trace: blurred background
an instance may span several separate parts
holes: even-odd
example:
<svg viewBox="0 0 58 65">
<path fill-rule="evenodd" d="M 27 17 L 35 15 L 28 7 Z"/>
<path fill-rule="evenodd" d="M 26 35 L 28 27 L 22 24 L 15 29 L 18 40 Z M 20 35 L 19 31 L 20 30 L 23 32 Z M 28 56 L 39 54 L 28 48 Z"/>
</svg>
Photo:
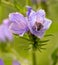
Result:
<svg viewBox="0 0 58 65">
<path fill-rule="evenodd" d="M 47 42 L 47 45 L 43 47 L 47 48 L 45 49 L 47 50 L 43 50 L 42 52 L 37 51 L 36 53 L 37 61 L 37 65 L 53 65 L 53 64 L 55 62 L 57 63 L 55 64 L 54 65 L 58 65 L 58 0 L 0 0 L 0 25 L 2 23 L 3 19 L 8 18 L 9 13 L 16 12 L 20 12 L 24 15 L 26 15 L 26 5 L 28 5 L 32 7 L 35 11 L 41 8 L 45 10 L 46 12 L 46 17 L 52 20 L 52 25 L 50 29 L 45 33 L 48 34 L 52 34 L 54 35 L 46 38 L 50 40 L 51 41 Z M 6 51 L 1 49 L 1 47 L 4 48 L 3 45 L 0 44 L 0 58 L 2 58 L 4 60 L 5 64 L 6 65 L 12 65 L 12 60 L 15 59 L 19 60 L 21 64 L 22 65 L 32 65 L 31 62 L 32 64 L 32 59 L 31 50 L 27 50 L 28 46 L 29 46 L 29 42 L 28 41 L 21 38 L 17 36 L 14 36 L 14 40 L 11 42 L 7 42 L 7 43 L 9 47 L 6 48 Z M 57 58 L 57 62 L 55 61 Z M 26 35 L 25 36 L 26 38 Z"/>
</svg>

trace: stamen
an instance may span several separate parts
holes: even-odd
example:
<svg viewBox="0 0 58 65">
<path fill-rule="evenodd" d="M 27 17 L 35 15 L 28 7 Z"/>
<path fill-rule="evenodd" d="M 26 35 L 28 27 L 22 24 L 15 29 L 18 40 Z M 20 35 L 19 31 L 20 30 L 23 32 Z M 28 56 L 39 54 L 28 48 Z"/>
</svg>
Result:
<svg viewBox="0 0 58 65">
<path fill-rule="evenodd" d="M 35 26 L 34 24 L 33 29 L 38 31 L 42 29 L 43 27 L 43 25 L 41 23 L 35 22 Z"/>
</svg>

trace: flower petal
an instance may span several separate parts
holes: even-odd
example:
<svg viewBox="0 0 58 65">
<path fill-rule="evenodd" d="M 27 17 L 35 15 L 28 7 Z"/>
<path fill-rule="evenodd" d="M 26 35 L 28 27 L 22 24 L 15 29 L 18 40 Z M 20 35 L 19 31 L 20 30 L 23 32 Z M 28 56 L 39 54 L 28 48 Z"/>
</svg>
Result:
<svg viewBox="0 0 58 65">
<path fill-rule="evenodd" d="M 28 6 L 26 6 L 27 10 L 28 10 L 26 14 L 28 16 L 29 16 L 32 9 L 32 7 Z"/>
<path fill-rule="evenodd" d="M 23 36 L 26 31 L 27 33 L 27 29 L 20 25 L 13 23 L 12 24 L 10 27 L 10 28 L 12 32 L 12 33 L 16 34 L 20 34 L 18 35 Z"/>
<path fill-rule="evenodd" d="M 36 12 L 32 10 L 31 10 L 30 14 L 28 18 L 28 22 L 29 20 L 32 26 L 35 24 L 36 20 Z"/>
<path fill-rule="evenodd" d="M 1 24 L 0 27 L 0 41 L 6 42 L 4 41 L 9 40 L 10 42 L 13 38 L 13 36 L 9 28 L 7 28 L 9 27 L 3 24 Z"/>
<path fill-rule="evenodd" d="M 21 21 L 24 25 L 26 25 L 26 21 L 24 16 L 21 14 L 17 12 L 15 13 L 13 13 L 9 14 L 9 20 L 13 23 L 17 23 L 18 25 Z"/>
<path fill-rule="evenodd" d="M 17 12 L 15 13 L 11 13 L 9 16 L 9 20 L 13 22 L 12 23 L 10 27 L 10 28 L 14 34 L 19 34 L 20 36 L 24 36 L 23 35 L 27 30 L 28 29 L 27 22 L 26 18 L 21 14 Z"/>
<path fill-rule="evenodd" d="M 41 9 L 36 12 L 38 16 L 45 17 L 45 11 L 42 9 Z"/>
<path fill-rule="evenodd" d="M 4 34 L 7 40 L 8 39 L 9 41 L 13 40 L 13 35 L 9 28 L 5 25 L 4 26 Z"/>
<path fill-rule="evenodd" d="M 18 61 L 14 60 L 12 64 L 13 65 L 20 65 L 20 63 Z"/>
<path fill-rule="evenodd" d="M 28 21 L 30 21 L 31 25 L 33 26 L 35 24 L 36 20 L 36 12 L 32 10 L 33 9 L 29 6 L 27 6 L 28 11 L 27 12 Z M 29 24 L 30 23 L 28 23 L 28 24 Z"/>
<path fill-rule="evenodd" d="M 4 65 L 4 63 L 2 59 L 0 59 L 0 65 Z"/>
<path fill-rule="evenodd" d="M 39 31 L 33 30 L 31 26 L 30 29 L 31 33 L 38 37 L 38 38 L 42 38 L 44 35 L 45 30 L 43 29 Z"/>
<path fill-rule="evenodd" d="M 43 28 L 47 30 L 48 28 L 49 30 L 49 28 L 52 23 L 52 21 L 46 18 L 45 17 L 43 25 L 45 26 Z"/>
<path fill-rule="evenodd" d="M 36 14 L 36 18 L 37 22 L 42 23 L 43 25 L 43 21 L 45 17 L 45 11 L 41 9 L 37 11 Z"/>
<path fill-rule="evenodd" d="M 0 41 L 5 41 L 6 40 L 5 37 L 3 30 L 4 31 L 3 25 L 0 25 Z"/>
<path fill-rule="evenodd" d="M 9 25 L 12 23 L 8 20 L 10 19 L 4 19 L 3 22 L 3 24 L 9 27 Z"/>
</svg>

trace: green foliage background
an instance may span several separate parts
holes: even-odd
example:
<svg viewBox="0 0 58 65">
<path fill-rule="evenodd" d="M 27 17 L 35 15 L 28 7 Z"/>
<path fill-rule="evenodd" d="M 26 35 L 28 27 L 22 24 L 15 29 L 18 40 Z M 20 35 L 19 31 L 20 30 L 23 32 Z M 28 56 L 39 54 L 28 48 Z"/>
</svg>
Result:
<svg viewBox="0 0 58 65">
<path fill-rule="evenodd" d="M 52 62 L 51 55 L 54 50 L 58 47 L 58 0 L 47 0 L 48 8 L 48 19 L 49 17 L 52 21 L 52 25 L 50 29 L 45 33 L 48 34 L 53 34 L 53 36 L 51 37 L 46 38 L 51 40 L 48 42 L 47 43 L 46 47 L 45 45 L 46 50 L 43 50 L 41 53 L 37 51 L 36 55 L 37 59 L 37 64 L 40 65 L 53 65 L 51 64 Z M 0 51 L 0 58 L 2 58 L 4 60 L 5 64 L 6 65 L 11 65 L 13 57 L 14 56 L 16 55 L 17 56 L 17 60 L 18 58 L 19 60 L 22 64 L 22 65 L 31 65 L 32 61 L 32 56 L 31 51 L 30 49 L 29 51 L 25 49 L 28 48 L 29 42 L 28 41 L 21 38 L 17 36 L 14 36 L 14 38 L 13 42 L 9 43 L 11 42 L 6 42 L 11 45 L 10 46 L 10 47 L 8 50 L 9 52 L 5 52 L 1 51 L 1 48 Z M 9 13 L 18 11 L 19 12 L 20 12 L 25 15 L 26 13 L 26 7 L 24 6 L 28 5 L 32 6 L 34 10 L 35 9 L 36 11 L 36 6 L 39 6 L 37 4 L 33 4 L 30 0 L 15 0 L 15 3 L 14 0 L 1 0 L 0 5 L 0 24 L 3 20 L 3 19 L 7 18 L 9 14 Z M 14 53 L 11 51 L 10 50 L 10 49 L 11 48 L 13 51 L 17 51 Z M 11 5 L 14 4 L 15 4 L 15 6 Z M 41 8 L 41 5 L 38 7 Z M 27 60 L 28 60 L 28 64 L 27 64 Z M 26 35 L 25 36 L 26 38 Z"/>
</svg>

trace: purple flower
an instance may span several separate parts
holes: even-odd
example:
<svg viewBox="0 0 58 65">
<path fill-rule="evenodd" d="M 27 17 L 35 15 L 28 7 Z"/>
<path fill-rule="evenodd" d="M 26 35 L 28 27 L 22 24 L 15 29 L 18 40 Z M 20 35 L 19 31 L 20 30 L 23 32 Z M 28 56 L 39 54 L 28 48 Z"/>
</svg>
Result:
<svg viewBox="0 0 58 65">
<path fill-rule="evenodd" d="M 13 65 L 21 65 L 18 61 L 14 60 L 12 64 Z"/>
<path fill-rule="evenodd" d="M 27 10 L 28 10 L 26 14 L 27 14 L 28 17 L 31 11 L 32 7 L 28 6 L 26 6 Z"/>
<path fill-rule="evenodd" d="M 24 17 L 22 14 L 18 13 L 19 12 L 9 14 L 9 21 L 12 22 L 10 27 L 11 31 L 15 34 L 17 34 L 21 36 L 23 36 L 25 32 L 29 31 L 30 29 L 30 32 L 39 38 L 42 38 L 44 34 L 44 33 L 48 28 L 49 30 L 50 24 L 51 26 L 52 21 L 46 18 L 45 17 L 45 11 L 41 9 L 38 11 L 37 12 L 33 11 L 31 7 L 27 6 L 28 12 L 27 13 L 27 17 Z"/>
<path fill-rule="evenodd" d="M 45 11 L 41 9 L 36 12 L 31 9 L 31 10 L 30 12 L 28 8 L 29 15 L 28 13 L 26 14 L 30 16 L 28 16 L 28 26 L 32 34 L 33 34 L 39 38 L 42 38 L 44 34 L 44 33 L 48 28 L 49 30 L 50 24 L 51 26 L 52 21 L 46 18 L 45 17 Z"/>
<path fill-rule="evenodd" d="M 4 41 L 9 40 L 10 42 L 13 38 L 13 36 L 10 29 L 9 30 L 9 25 L 7 21 L 9 20 L 6 19 L 2 22 L 4 23 L 0 25 L 0 41 L 6 42 Z"/>
<path fill-rule="evenodd" d="M 15 59 L 12 63 L 12 65 L 19 65 L 21 64 L 17 61 Z M 5 65 L 3 60 L 1 58 L 0 61 L 0 65 Z"/>
<path fill-rule="evenodd" d="M 3 24 L 9 27 L 11 23 L 9 20 L 10 19 L 4 19 L 2 24 Z"/>
<path fill-rule="evenodd" d="M 4 65 L 4 63 L 2 59 L 0 59 L 0 65 Z"/>
<path fill-rule="evenodd" d="M 13 13 L 9 14 L 9 19 L 12 23 L 10 27 L 12 32 L 15 34 L 17 34 L 21 36 L 23 36 L 25 32 L 27 32 L 28 31 L 27 20 L 23 15 L 17 12 L 15 13 Z"/>
</svg>

